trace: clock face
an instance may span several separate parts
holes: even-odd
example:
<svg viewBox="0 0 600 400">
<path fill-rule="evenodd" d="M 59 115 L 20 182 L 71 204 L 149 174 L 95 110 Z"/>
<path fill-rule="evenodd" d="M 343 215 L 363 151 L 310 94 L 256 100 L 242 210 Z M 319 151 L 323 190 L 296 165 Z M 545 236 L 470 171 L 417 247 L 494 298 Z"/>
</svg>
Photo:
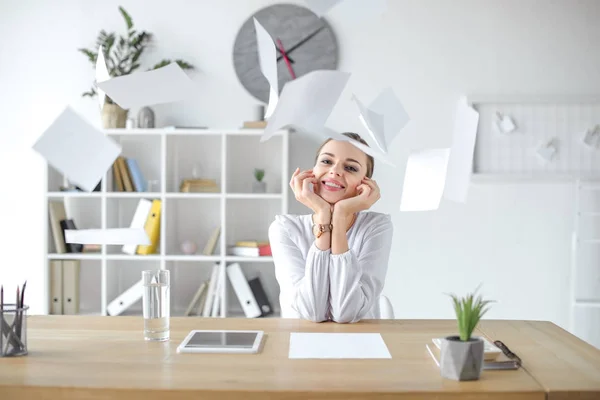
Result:
<svg viewBox="0 0 600 400">
<path fill-rule="evenodd" d="M 293 79 L 292 73 L 298 78 L 307 73 L 316 70 L 333 70 L 337 68 L 338 60 L 338 52 L 336 39 L 329 24 L 308 9 L 300 6 L 289 4 L 278 4 L 261 9 L 245 21 L 239 31 L 234 44 L 233 55 L 234 67 L 239 80 L 249 93 L 262 102 L 267 103 L 269 98 L 269 84 L 260 69 L 253 17 L 264 27 L 274 41 L 276 47 L 279 91 L 283 89 L 285 83 Z M 289 58 L 291 72 L 282 54 L 278 48 L 280 44 Z"/>
</svg>

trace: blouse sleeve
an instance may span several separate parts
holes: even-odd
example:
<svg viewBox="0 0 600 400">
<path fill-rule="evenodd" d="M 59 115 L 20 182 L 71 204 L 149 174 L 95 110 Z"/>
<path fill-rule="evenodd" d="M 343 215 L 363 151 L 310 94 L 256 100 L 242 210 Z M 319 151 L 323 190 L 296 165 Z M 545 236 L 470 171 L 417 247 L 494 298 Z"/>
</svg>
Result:
<svg viewBox="0 0 600 400">
<path fill-rule="evenodd" d="M 301 235 L 299 228 L 278 217 L 269 227 L 269 238 L 272 254 L 274 260 L 276 277 L 280 287 L 280 297 L 281 309 L 283 318 L 287 314 L 296 314 L 301 318 L 317 322 L 328 320 L 329 306 L 329 276 L 330 250 L 323 251 L 317 248 L 313 241 L 305 259 L 300 248 L 296 245 L 292 239 L 293 234 Z"/>
<path fill-rule="evenodd" d="M 343 323 L 356 322 L 363 318 L 378 300 L 383 289 L 390 253 L 393 234 L 393 225 L 389 215 L 383 215 L 381 219 L 374 221 L 374 226 L 366 232 L 358 255 L 351 249 L 342 254 L 331 255 L 330 273 L 331 315 L 334 321 Z"/>
</svg>

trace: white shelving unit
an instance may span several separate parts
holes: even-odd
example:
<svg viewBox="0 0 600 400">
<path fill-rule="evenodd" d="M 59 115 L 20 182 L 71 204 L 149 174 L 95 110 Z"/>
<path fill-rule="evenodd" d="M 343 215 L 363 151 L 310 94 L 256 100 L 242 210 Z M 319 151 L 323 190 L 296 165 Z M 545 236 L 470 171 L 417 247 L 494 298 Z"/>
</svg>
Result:
<svg viewBox="0 0 600 400">
<path fill-rule="evenodd" d="M 49 261 L 55 259 L 77 259 L 81 261 L 80 289 L 80 314 L 106 315 L 107 305 L 122 292 L 141 278 L 141 271 L 147 269 L 169 269 L 171 273 L 171 315 L 181 315 L 201 282 L 209 278 L 214 264 L 218 261 L 224 265 L 239 262 L 248 280 L 258 275 L 277 316 L 279 312 L 279 290 L 275 277 L 272 257 L 240 257 L 227 255 L 227 246 L 241 240 L 268 240 L 268 227 L 277 214 L 287 213 L 288 197 L 288 180 L 289 132 L 285 130 L 279 132 L 267 142 L 261 143 L 262 130 L 248 129 L 191 129 L 179 130 L 159 129 L 105 130 L 105 134 L 121 144 L 123 157 L 135 158 L 146 180 L 159 181 L 151 192 L 115 192 L 111 169 L 104 175 L 100 192 L 61 192 L 60 187 L 67 179 L 51 166 L 47 166 L 47 178 L 46 207 L 49 201 L 64 201 L 68 219 L 73 218 L 78 229 L 128 227 L 140 198 L 162 200 L 160 242 L 157 255 L 129 255 L 121 252 L 121 246 L 103 246 L 101 253 L 56 253 L 48 217 L 46 227 L 45 310 L 49 313 Z M 198 178 L 215 178 L 220 188 L 220 193 L 180 193 L 179 188 L 182 179 L 190 178 L 195 170 Z M 221 309 L 221 317 L 244 315 L 226 276 L 223 272 L 220 276 L 224 305 Z M 254 167 L 265 169 L 266 193 L 252 193 Z M 200 255 L 212 232 L 219 224 L 221 230 L 218 244 L 212 256 Z M 184 240 L 192 240 L 198 248 L 194 255 L 186 255 L 179 249 Z M 129 309 L 127 315 L 141 313 L 141 301 Z"/>
</svg>

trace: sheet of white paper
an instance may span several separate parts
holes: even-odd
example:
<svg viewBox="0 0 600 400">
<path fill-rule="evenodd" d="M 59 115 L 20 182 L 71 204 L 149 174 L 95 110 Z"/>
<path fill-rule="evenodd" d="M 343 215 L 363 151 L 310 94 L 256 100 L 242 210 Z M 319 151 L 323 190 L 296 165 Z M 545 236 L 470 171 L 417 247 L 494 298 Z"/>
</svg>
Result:
<svg viewBox="0 0 600 400">
<path fill-rule="evenodd" d="M 96 77 L 96 89 L 98 96 L 99 106 L 102 111 L 104 105 L 105 99 L 105 92 L 97 86 L 97 83 L 109 80 L 110 76 L 105 62 L 103 46 L 100 46 L 98 52 L 96 64 L 95 79 Z"/>
<path fill-rule="evenodd" d="M 537 149 L 536 153 L 542 163 L 546 164 L 553 161 L 556 156 L 558 149 L 554 143 L 555 142 L 551 141 L 546 144 L 541 146 Z"/>
<path fill-rule="evenodd" d="M 386 146 L 389 147 L 392 142 L 409 121 L 410 119 L 403 105 L 392 89 L 388 87 L 381 92 L 372 102 L 369 106 L 370 110 L 376 113 L 384 116 L 384 134 Z"/>
<path fill-rule="evenodd" d="M 391 358 L 389 351 L 383 339 L 379 333 L 308 333 L 292 332 L 290 335 L 289 358 L 294 359 L 328 358 L 333 359 L 387 359 Z"/>
<path fill-rule="evenodd" d="M 307 7 L 317 15 L 320 17 L 325 15 L 332 8 L 343 0 L 305 0 Z"/>
<path fill-rule="evenodd" d="M 180 101 L 191 95 L 193 90 L 193 82 L 177 63 L 173 62 L 165 66 L 155 70 L 140 72 L 135 72 L 128 75 L 116 77 L 106 81 L 97 83 L 99 87 L 106 92 L 109 97 L 122 108 L 126 109 Z"/>
<path fill-rule="evenodd" d="M 586 130 L 583 136 L 582 141 L 585 145 L 591 148 L 597 149 L 600 145 L 600 126 L 596 126 L 596 127 L 589 129 Z"/>
<path fill-rule="evenodd" d="M 150 245 L 151 242 L 147 234 L 143 228 L 116 228 L 112 229 L 87 229 L 65 230 L 65 243 L 88 244 L 121 245 Z"/>
<path fill-rule="evenodd" d="M 261 24 L 253 17 L 255 27 L 259 62 L 260 68 L 262 73 L 270 84 L 270 89 L 269 102 L 264 117 L 266 120 L 270 117 L 274 111 L 278 101 L 278 96 L 279 92 L 278 87 L 278 77 L 277 70 L 276 49 L 273 40 L 269 34 Z"/>
<path fill-rule="evenodd" d="M 319 16 L 322 16 L 328 13 L 335 8 L 334 12 L 344 20 L 350 22 L 354 22 L 362 20 L 367 20 L 382 15 L 386 9 L 386 0 L 305 0 L 305 2 L 312 11 Z"/>
<path fill-rule="evenodd" d="M 346 141 L 352 144 L 360 150 L 380 161 L 393 167 L 395 167 L 395 165 L 387 154 L 380 151 L 379 149 L 370 147 L 348 137 L 338 133 L 328 128 L 327 127 L 325 131 L 329 133 L 324 138 L 332 138 L 339 141 Z"/>
<path fill-rule="evenodd" d="M 415 151 L 410 154 L 407 163 L 401 200 L 400 211 L 423 211 L 436 210 L 439 206 L 444 189 L 446 178 L 446 174 L 450 152 L 450 148 L 442 148 L 440 149 L 427 149 Z"/>
<path fill-rule="evenodd" d="M 275 110 L 268 122 L 260 142 L 268 140 L 279 129 L 290 127 L 301 127 L 303 131 L 314 132 L 322 131 L 328 118 L 331 113 L 350 77 L 350 73 L 332 70 L 315 70 L 285 84 Z"/>
<path fill-rule="evenodd" d="M 121 146 L 91 125 L 70 108 L 66 108 L 33 145 L 33 149 L 45 158 L 50 165 L 66 176 L 69 181 L 87 191 L 91 192 L 109 169 L 121 152 Z"/>
<path fill-rule="evenodd" d="M 359 110 L 359 119 L 369 134 L 371 138 L 383 153 L 387 153 L 387 148 L 384 131 L 384 115 L 376 113 L 364 106 L 362 102 L 353 94 L 352 98 L 355 102 Z"/>
<path fill-rule="evenodd" d="M 452 201 L 464 203 L 466 201 L 472 173 L 472 167 L 477 130 L 479 118 L 479 113 L 470 106 L 464 97 L 458 100 L 455 116 L 453 138 L 448 164 L 446 182 L 443 194 L 445 198 Z"/>
</svg>

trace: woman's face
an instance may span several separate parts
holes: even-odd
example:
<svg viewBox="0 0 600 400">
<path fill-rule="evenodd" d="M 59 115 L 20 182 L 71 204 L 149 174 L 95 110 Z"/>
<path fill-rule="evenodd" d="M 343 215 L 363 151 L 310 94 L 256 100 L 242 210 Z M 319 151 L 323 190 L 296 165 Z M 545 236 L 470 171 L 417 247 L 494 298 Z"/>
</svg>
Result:
<svg viewBox="0 0 600 400">
<path fill-rule="evenodd" d="M 317 183 L 314 188 L 316 193 L 318 194 L 329 203 L 333 204 L 343 199 L 354 197 L 357 193 L 357 188 L 361 183 L 367 172 L 367 155 L 353 145 L 345 141 L 330 140 L 321 150 L 313 170 Z"/>
</svg>

